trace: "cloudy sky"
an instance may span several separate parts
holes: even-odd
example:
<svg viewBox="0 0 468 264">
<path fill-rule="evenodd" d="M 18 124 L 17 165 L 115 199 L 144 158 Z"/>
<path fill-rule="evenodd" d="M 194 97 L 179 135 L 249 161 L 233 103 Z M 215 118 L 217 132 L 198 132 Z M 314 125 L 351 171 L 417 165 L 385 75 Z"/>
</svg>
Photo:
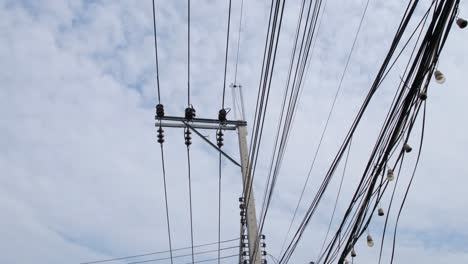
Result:
<svg viewBox="0 0 468 264">
<path fill-rule="evenodd" d="M 0 263 L 76 263 L 164 250 L 168 249 L 160 154 L 154 127 L 154 106 L 156 102 L 154 54 L 151 0 L 125 1 L 18 1 L 0 0 L 0 195 Z M 468 142 L 466 73 L 468 69 L 468 31 L 454 26 L 438 66 L 448 78 L 444 85 L 430 84 L 425 142 L 419 169 L 400 223 L 395 263 L 464 263 L 468 261 L 468 220 L 466 187 L 468 183 Z M 277 257 L 282 244 L 342 73 L 366 0 L 329 0 L 323 13 L 323 18 L 276 191 L 266 223 L 267 251 Z M 354 52 L 299 213 L 301 218 L 360 106 L 385 55 L 406 6 L 397 0 L 371 0 Z M 215 118 L 220 107 L 223 83 L 224 53 L 228 0 L 192 0 L 192 69 L 191 73 L 192 101 L 199 117 Z M 158 29 L 161 99 L 168 115 L 182 115 L 186 106 L 187 26 L 187 2 L 156 0 Z M 217 242 L 217 153 L 194 135 L 192 150 L 194 244 Z M 247 121 L 252 124 L 270 2 L 265 0 L 245 0 L 237 81 L 244 87 Z M 402 60 L 376 95 L 354 141 L 337 215 L 342 215 L 376 138 L 406 63 Z M 190 246 L 186 158 L 182 130 L 166 129 L 165 153 L 173 248 Z M 300 1 L 287 1 L 269 110 L 255 185 L 255 195 L 260 203 L 272 148 Z M 328 225 L 339 182 L 336 177 L 290 263 L 307 263 L 316 259 Z M 241 178 L 239 168 L 224 160 L 223 165 L 222 241 L 238 237 L 239 223 L 238 198 L 241 192 Z M 356 247 L 358 254 L 355 263 L 376 263 L 378 248 L 367 248 L 362 240 Z M 231 51 L 236 49 L 240 1 L 233 1 Z M 238 158 L 236 132 L 225 132 L 226 151 Z M 370 224 L 370 232 L 379 240 L 384 220 L 378 218 Z M 401 176 L 403 182 L 409 178 L 415 157 L 407 159 Z M 230 52 L 227 83 L 233 83 L 235 52 Z M 415 25 L 430 1 L 421 1 L 420 7 L 411 26 Z M 125 263 L 169 256 L 162 254 L 112 263 Z M 468 18 L 468 4 L 462 0 L 459 14 Z M 214 254 L 199 254 L 197 260 L 212 258 Z M 215 140 L 215 131 L 206 131 L 207 138 Z M 237 249 L 227 249 L 222 255 L 237 254 Z M 191 257 L 184 257 L 174 263 L 188 263 Z M 232 107 L 232 99 L 228 90 L 227 107 Z M 217 248 L 212 246 L 196 249 L 203 252 Z M 221 263 L 235 263 L 235 257 Z M 418 140 L 416 132 L 413 140 L 415 147 Z M 382 205 L 385 209 L 389 201 L 384 199 Z M 401 192 L 397 192 L 397 200 L 401 201 Z M 225 243 L 225 248 L 237 243 Z M 187 249 L 176 254 L 188 254 Z M 387 247 L 384 259 L 390 254 Z M 171 263 L 167 260 L 154 263 Z"/>
</svg>

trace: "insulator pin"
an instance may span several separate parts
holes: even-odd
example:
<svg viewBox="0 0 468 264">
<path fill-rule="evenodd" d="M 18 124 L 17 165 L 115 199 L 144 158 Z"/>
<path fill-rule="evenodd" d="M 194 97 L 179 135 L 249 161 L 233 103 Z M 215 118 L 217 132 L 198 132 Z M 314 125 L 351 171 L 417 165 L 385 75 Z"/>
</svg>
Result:
<svg viewBox="0 0 468 264">
<path fill-rule="evenodd" d="M 161 104 L 157 104 L 156 107 L 156 116 L 157 118 L 161 118 L 164 117 L 164 106 Z"/>
<path fill-rule="evenodd" d="M 185 109 L 185 119 L 190 120 L 192 120 L 196 115 L 196 110 L 192 107 L 194 106 L 190 106 Z"/>
<path fill-rule="evenodd" d="M 221 122 L 223 122 L 227 120 L 227 112 L 224 108 L 220 110 L 219 109 L 218 120 Z"/>
</svg>

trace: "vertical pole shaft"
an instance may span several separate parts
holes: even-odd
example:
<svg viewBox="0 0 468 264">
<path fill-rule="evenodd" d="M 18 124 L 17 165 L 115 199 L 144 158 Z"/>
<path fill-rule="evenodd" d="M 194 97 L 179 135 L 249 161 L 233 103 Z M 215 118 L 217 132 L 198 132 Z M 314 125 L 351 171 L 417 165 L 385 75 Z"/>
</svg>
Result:
<svg viewBox="0 0 468 264">
<path fill-rule="evenodd" d="M 247 211 L 247 234 L 250 258 L 253 262 L 249 264 L 260 264 L 261 262 L 260 250 L 256 250 L 255 256 L 252 255 L 255 247 L 255 243 L 260 241 L 257 240 L 258 235 L 258 231 L 255 204 L 253 188 L 250 193 L 251 198 L 247 200 L 248 204 L 246 205 Z M 250 187 L 249 184 L 251 180 L 248 165 L 249 167 L 249 157 L 247 141 L 247 126 L 238 126 L 239 147 L 240 153 L 242 172 L 244 188 L 245 190 L 249 190 Z M 257 244 L 257 249 L 261 249 L 260 248 Z"/>
</svg>

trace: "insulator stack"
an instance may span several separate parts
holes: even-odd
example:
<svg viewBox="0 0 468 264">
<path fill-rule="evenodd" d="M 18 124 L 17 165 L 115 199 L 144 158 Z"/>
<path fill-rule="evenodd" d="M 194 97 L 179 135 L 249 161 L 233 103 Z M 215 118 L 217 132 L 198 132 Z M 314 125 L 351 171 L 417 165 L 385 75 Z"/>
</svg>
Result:
<svg viewBox="0 0 468 264">
<path fill-rule="evenodd" d="M 241 220 L 240 220 L 242 225 L 245 226 L 246 224 L 246 215 L 244 199 L 241 196 L 239 199 L 240 204 L 239 204 Z"/>
<path fill-rule="evenodd" d="M 262 258 L 261 263 L 267 263 L 266 257 L 267 255 L 265 239 L 267 237 L 263 234 L 261 235 L 260 236 L 260 240 L 259 247 L 260 245 L 261 254 Z"/>
<path fill-rule="evenodd" d="M 162 144 L 164 141 L 164 131 L 160 126 L 157 131 L 158 133 L 157 138 L 158 138 L 157 142 L 158 140 L 158 143 Z"/>
<path fill-rule="evenodd" d="M 244 264 L 248 264 L 249 262 L 249 254 L 248 243 L 248 239 L 247 235 L 242 235 L 241 238 L 241 263 Z"/>
<path fill-rule="evenodd" d="M 188 121 L 193 120 L 193 119 L 196 115 L 196 111 L 191 104 L 190 106 L 185 109 L 185 119 L 190 120 Z"/>
<path fill-rule="evenodd" d="M 185 138 L 185 144 L 186 146 L 190 146 L 192 144 L 191 139 L 192 139 L 191 136 L 191 132 L 189 128 L 185 128 L 184 134 Z"/>
<path fill-rule="evenodd" d="M 224 145 L 223 141 L 224 141 L 223 137 L 224 135 L 222 131 L 223 130 L 218 130 L 216 134 L 217 144 L 217 146 L 220 148 Z"/>
<path fill-rule="evenodd" d="M 156 116 L 157 118 L 161 118 L 164 117 L 164 106 L 161 104 L 157 104 L 156 107 Z"/>
</svg>

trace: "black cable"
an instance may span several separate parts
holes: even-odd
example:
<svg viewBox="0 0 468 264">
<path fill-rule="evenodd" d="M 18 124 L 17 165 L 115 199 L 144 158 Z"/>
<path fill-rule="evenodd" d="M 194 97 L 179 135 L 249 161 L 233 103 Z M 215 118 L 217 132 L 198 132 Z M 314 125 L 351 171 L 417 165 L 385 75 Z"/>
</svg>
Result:
<svg viewBox="0 0 468 264">
<path fill-rule="evenodd" d="M 347 154 L 345 160 L 343 171 L 339 186 L 334 205 L 332 213 L 324 240 L 322 244 L 321 249 L 317 258 L 318 260 L 322 253 L 327 240 L 332 225 L 336 210 L 338 202 L 341 192 L 343 181 L 345 176 L 348 163 L 349 156 L 351 149 L 352 143 L 352 139 L 351 139 Z"/>
<path fill-rule="evenodd" d="M 218 258 L 214 258 L 210 259 L 203 260 L 187 263 L 185 264 L 189 264 L 198 263 L 207 262 L 211 261 L 218 260 Z M 219 259 L 225 259 L 229 258 L 238 257 L 237 253 L 236 255 L 232 255 L 220 257 Z"/>
<path fill-rule="evenodd" d="M 292 220 L 290 222 L 290 226 L 288 229 L 290 230 L 295 219 L 307 185 L 319 151 L 325 134 L 328 127 L 329 122 L 335 106 L 336 101 L 341 90 L 342 84 L 354 50 L 364 19 L 367 12 L 370 0 L 367 0 L 362 16 L 352 44 L 351 49 L 348 55 L 347 59 L 341 78 L 330 109 L 327 118 L 325 125 L 320 138 L 319 143 L 314 155 L 313 160 L 301 192 L 299 200 L 294 211 Z M 279 262 L 283 263 L 284 257 L 286 257 L 284 253 Z M 290 257 L 287 257 L 286 263 L 288 262 Z M 295 246 L 290 248 L 294 251 Z M 289 235 L 287 233 L 286 237 Z M 294 239 L 291 243 L 293 243 Z M 292 246 L 292 244 L 289 245 Z M 293 254 L 292 253 L 287 254 Z"/>
<path fill-rule="evenodd" d="M 156 1 L 152 0 L 153 21 L 154 39 L 155 58 L 156 72 L 156 78 L 158 102 L 160 103 L 161 102 L 160 95 L 160 91 L 159 74 L 158 55 L 157 36 L 155 8 L 155 2 Z"/>
<path fill-rule="evenodd" d="M 228 19 L 227 34 L 226 39 L 225 58 L 224 77 L 223 89 L 222 100 L 222 109 L 224 109 L 225 103 L 225 94 L 226 86 L 227 68 L 228 55 L 229 45 L 230 25 L 231 15 L 231 0 L 229 0 Z"/>
<path fill-rule="evenodd" d="M 161 142 L 160 147 L 161 147 L 162 167 L 163 174 L 164 190 L 165 204 L 166 212 L 167 228 L 168 232 L 169 250 L 170 254 L 171 264 L 173 263 L 172 254 L 172 245 L 171 236 L 170 225 L 169 214 L 168 203 L 167 194 L 166 175 L 164 157 L 163 145 Z"/>
<path fill-rule="evenodd" d="M 138 261 L 127 263 L 128 264 L 139 264 L 143 263 L 156 262 L 164 260 L 168 260 L 170 258 L 156 258 L 158 259 L 153 259 Z M 217 249 L 215 250 L 209 250 L 195 253 L 195 255 L 199 255 L 216 252 L 217 250 Z M 179 255 L 172 257 L 175 258 L 181 258 L 191 256 L 191 254 L 182 254 L 184 255 Z M 232 247 L 227 247 L 220 250 L 227 250 L 231 249 L 238 248 L 238 246 L 230 246 Z M 198 263 L 194 261 L 193 261 L 190 263 Z M 216 259 L 220 259 L 220 256 L 219 258 Z"/>
<path fill-rule="evenodd" d="M 192 262 L 194 262 L 194 248 L 193 229 L 193 224 L 192 205 L 192 197 L 191 178 L 191 169 L 190 154 L 190 150 L 188 144 L 187 146 L 187 150 L 188 170 L 188 174 L 189 192 L 189 196 L 190 216 L 190 222 L 191 240 L 191 244 L 192 258 Z"/>
<path fill-rule="evenodd" d="M 189 249 L 192 247 L 191 246 L 187 247 L 177 248 L 176 249 L 161 251 L 134 255 L 122 257 L 107 259 L 95 261 L 87 262 L 83 262 L 79 264 L 88 264 L 101 263 L 127 259 L 132 258 L 143 257 L 152 255 L 156 255 L 165 253 L 169 253 L 170 251 L 174 252 Z M 194 248 L 198 248 L 207 246 L 216 245 L 219 243 L 217 242 L 214 242 L 210 243 L 202 244 L 194 246 Z M 238 239 L 240 238 L 235 238 L 233 239 L 232 239 L 221 241 L 221 243 L 226 243 L 236 241 L 240 240 Z"/>
<path fill-rule="evenodd" d="M 221 190 L 222 170 L 222 156 L 220 151 L 219 156 L 219 169 L 218 188 L 218 264 L 220 263 L 219 261 L 220 257 L 221 245 Z"/>
<path fill-rule="evenodd" d="M 236 61 L 235 67 L 234 82 L 235 86 L 237 83 L 237 74 L 239 58 L 240 48 L 241 35 L 242 27 L 243 12 L 243 8 L 244 0 L 241 0 L 240 15 L 239 21 L 238 38 L 237 46 Z"/>
<path fill-rule="evenodd" d="M 188 28 L 187 35 L 188 41 L 187 52 L 188 56 L 187 73 L 187 93 L 188 99 L 187 97 L 188 103 L 189 108 L 191 104 L 190 101 L 190 20 L 191 22 L 190 15 L 190 0 L 187 0 L 188 4 Z"/>
<path fill-rule="evenodd" d="M 393 263 L 394 256 L 395 250 L 395 246 L 396 236 L 399 220 L 405 203 L 411 186 L 413 182 L 414 178 L 420 159 L 423 144 L 424 138 L 425 125 L 426 109 L 426 104 L 424 101 L 424 108 L 423 112 L 422 125 L 420 141 L 418 154 L 413 172 L 409 182 L 402 202 L 399 210 L 395 224 L 393 240 L 392 248 L 391 261 L 390 263 Z"/>
</svg>

